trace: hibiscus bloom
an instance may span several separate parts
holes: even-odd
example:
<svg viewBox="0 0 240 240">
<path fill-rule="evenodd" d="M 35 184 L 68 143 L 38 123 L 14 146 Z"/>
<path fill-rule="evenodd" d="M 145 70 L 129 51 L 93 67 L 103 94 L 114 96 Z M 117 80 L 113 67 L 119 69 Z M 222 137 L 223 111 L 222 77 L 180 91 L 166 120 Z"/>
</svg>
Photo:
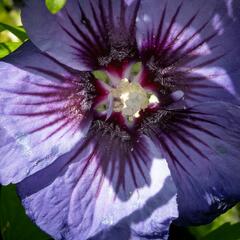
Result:
<svg viewBox="0 0 240 240">
<path fill-rule="evenodd" d="M 240 198 L 240 147 L 240 109 L 238 105 L 239 57 L 240 22 L 233 9 L 239 8 L 237 1 L 171 0 L 68 0 L 66 6 L 59 13 L 52 15 L 46 8 L 43 0 L 26 0 L 22 10 L 22 19 L 30 40 L 0 63 L 0 130 L 1 138 L 0 183 L 4 185 L 15 183 L 27 213 L 36 224 L 55 239 L 79 240 L 94 239 L 168 239 L 168 227 L 173 221 L 177 224 L 188 225 L 208 223 L 238 202 Z"/>
</svg>

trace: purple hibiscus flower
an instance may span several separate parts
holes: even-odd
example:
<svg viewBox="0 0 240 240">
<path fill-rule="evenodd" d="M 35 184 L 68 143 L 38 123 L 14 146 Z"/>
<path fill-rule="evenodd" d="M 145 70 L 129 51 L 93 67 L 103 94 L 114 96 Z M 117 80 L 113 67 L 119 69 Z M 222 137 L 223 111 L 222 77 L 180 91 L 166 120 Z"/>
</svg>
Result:
<svg viewBox="0 0 240 240">
<path fill-rule="evenodd" d="M 26 0 L 22 10 L 22 21 L 31 39 L 0 63 L 0 141 L 0 184 L 17 183 L 18 191 L 28 215 L 38 226 L 56 239 L 78 240 L 143 239 L 167 239 L 169 225 L 173 222 L 184 225 L 207 223 L 240 201 L 240 112 L 238 95 L 239 89 L 240 20 L 235 11 L 239 10 L 240 4 L 233 0 L 79 0 L 68 0 L 66 6 L 59 13 L 52 15 L 46 8 L 43 0 Z"/>
</svg>

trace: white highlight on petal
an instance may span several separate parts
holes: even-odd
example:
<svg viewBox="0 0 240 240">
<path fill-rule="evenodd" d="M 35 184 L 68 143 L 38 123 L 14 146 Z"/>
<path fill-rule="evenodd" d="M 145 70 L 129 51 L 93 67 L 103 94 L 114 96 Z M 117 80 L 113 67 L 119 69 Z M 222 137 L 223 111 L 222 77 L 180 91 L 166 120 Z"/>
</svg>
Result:
<svg viewBox="0 0 240 240">
<path fill-rule="evenodd" d="M 221 35 L 225 32 L 224 31 L 223 23 L 219 14 L 215 14 L 215 15 L 212 20 L 212 25 L 215 31 L 217 31 L 219 35 Z"/>
<path fill-rule="evenodd" d="M 96 203 L 95 214 L 90 235 L 94 235 L 97 231 L 96 227 L 99 223 L 99 219 L 105 216 L 101 223 L 101 228 L 107 228 L 117 223 L 123 219 L 133 216 L 130 222 L 132 230 L 138 232 L 149 232 L 153 222 L 158 223 L 161 230 L 161 223 L 170 218 L 178 218 L 178 212 L 176 200 L 176 194 L 173 194 L 169 200 L 168 197 L 168 192 L 174 192 L 176 191 L 174 183 L 170 179 L 170 172 L 167 163 L 165 159 L 157 159 L 156 157 L 153 161 L 150 173 L 151 179 L 151 186 L 145 186 L 134 193 L 130 193 L 131 196 L 129 200 L 123 201 L 118 198 L 113 202 L 115 195 L 115 191 L 107 178 L 106 179 L 100 195 Z M 143 208 L 148 213 L 144 212 L 148 218 L 138 222 L 134 222 L 134 215 L 140 213 Z M 158 207 L 154 206 L 152 211 L 151 205 L 148 201 L 156 203 Z M 162 191 L 162 194 L 158 194 Z"/>
<path fill-rule="evenodd" d="M 151 17 L 146 14 L 144 14 L 143 17 L 143 21 L 147 23 L 151 22 Z"/>
<path fill-rule="evenodd" d="M 125 0 L 125 3 L 129 6 L 136 0 Z"/>
<path fill-rule="evenodd" d="M 192 27 L 188 27 L 177 39 L 174 43 L 173 48 L 175 49 L 177 48 L 188 39 L 195 34 L 197 29 L 196 29 Z M 211 51 L 207 43 L 205 43 L 198 47 L 194 52 L 194 54 L 205 55 L 207 55 L 211 53 Z M 177 23 L 175 23 L 173 28 L 170 34 L 169 43 L 170 45 L 171 43 L 171 41 L 175 39 L 176 35 L 182 30 L 183 27 L 184 26 Z M 186 45 L 184 49 L 188 49 L 199 44 L 203 39 L 200 34 L 196 34 L 194 38 L 190 40 L 190 42 Z"/>
<path fill-rule="evenodd" d="M 194 73 L 198 73 L 201 75 L 205 76 L 211 81 L 222 87 L 227 90 L 230 94 L 235 95 L 236 95 L 236 93 L 234 85 L 231 79 L 227 73 L 223 68 L 217 67 L 206 67 L 204 68 L 194 69 Z"/>
<path fill-rule="evenodd" d="M 225 3 L 227 7 L 228 14 L 230 17 L 234 19 L 235 17 L 234 18 L 233 7 L 233 0 L 225 0 Z"/>
</svg>

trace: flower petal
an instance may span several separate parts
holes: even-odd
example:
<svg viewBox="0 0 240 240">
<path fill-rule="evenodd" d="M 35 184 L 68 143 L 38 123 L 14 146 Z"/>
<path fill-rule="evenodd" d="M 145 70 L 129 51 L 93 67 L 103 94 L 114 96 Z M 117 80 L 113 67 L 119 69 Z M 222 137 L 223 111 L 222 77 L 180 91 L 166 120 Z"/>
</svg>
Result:
<svg viewBox="0 0 240 240">
<path fill-rule="evenodd" d="M 89 96 L 87 86 L 89 81 L 86 74 L 74 72 L 43 54 L 33 46 L 31 42 L 27 42 L 15 52 L 5 59 L 0 64 L 0 133 L 1 137 L 0 150 L 1 157 L 0 164 L 0 180 L 1 184 L 15 183 L 49 165 L 62 154 L 70 150 L 86 133 L 91 123 L 91 117 L 89 113 L 91 106 L 91 100 L 88 101 Z"/>
<path fill-rule="evenodd" d="M 91 239 L 103 240 L 112 239 L 145 239 L 156 238 L 167 239 L 169 225 L 174 219 L 178 217 L 178 212 L 176 202 L 176 190 L 171 178 L 167 164 L 164 159 L 154 158 L 151 163 L 144 163 L 146 156 L 140 156 L 138 152 L 145 151 L 140 149 L 128 150 L 132 160 L 122 169 L 122 162 L 129 158 L 126 154 L 118 152 L 116 148 L 111 149 L 113 155 L 111 155 L 107 147 L 111 141 L 117 143 L 117 137 L 107 138 L 103 135 L 97 142 L 101 145 L 97 147 L 93 135 L 89 144 L 84 141 L 77 146 L 74 150 L 61 157 L 50 166 L 34 175 L 27 178 L 18 185 L 18 189 L 27 213 L 34 222 L 56 239 L 67 239 L 78 240 L 80 235 L 82 240 Z M 151 140 L 143 138 L 142 142 L 146 148 L 150 157 L 153 146 L 149 146 Z M 118 142 L 120 149 L 127 144 Z M 119 185 L 119 175 L 122 179 Z M 135 183 L 139 184 L 137 189 Z"/>
<path fill-rule="evenodd" d="M 239 176 L 240 166 L 239 158 L 240 150 L 240 129 L 239 125 L 240 119 L 240 110 L 239 106 L 221 102 L 209 102 L 184 110 L 169 110 L 168 115 L 168 123 L 164 126 L 160 126 L 160 123 L 151 125 L 149 133 L 160 148 L 168 162 L 170 170 L 178 190 L 179 218 L 177 222 L 181 224 L 201 224 L 208 223 L 216 217 L 230 208 L 240 200 L 240 174 Z"/>
<path fill-rule="evenodd" d="M 159 2 L 158 0 L 142 0 L 137 21 L 137 39 L 141 54 L 146 68 L 150 71 L 153 76 L 153 81 L 159 83 L 159 90 L 174 91 L 177 89 L 185 92 L 185 98 L 188 105 L 196 104 L 196 102 L 221 100 L 232 102 L 236 102 L 239 97 L 240 90 L 238 82 L 240 61 L 237 59 L 240 52 L 239 44 L 240 36 L 239 32 L 240 26 L 240 17 L 233 18 L 228 15 L 226 1 L 221 1 L 187 0 L 183 1 L 179 0 L 173 1 L 167 0 Z"/>
<path fill-rule="evenodd" d="M 66 5 L 61 11 L 54 15 L 48 11 L 43 1 L 32 1 L 28 0 L 22 10 L 22 15 L 23 23 L 33 43 L 43 51 L 46 52 L 57 59 L 61 62 L 74 68 L 80 70 L 90 70 L 105 66 L 114 61 L 122 61 L 126 59 L 130 59 L 134 57 L 136 53 L 135 28 L 135 20 L 139 4 L 139 0 L 132 1 L 92 0 L 93 1 L 85 0 L 71 0 L 67 1 Z"/>
</svg>

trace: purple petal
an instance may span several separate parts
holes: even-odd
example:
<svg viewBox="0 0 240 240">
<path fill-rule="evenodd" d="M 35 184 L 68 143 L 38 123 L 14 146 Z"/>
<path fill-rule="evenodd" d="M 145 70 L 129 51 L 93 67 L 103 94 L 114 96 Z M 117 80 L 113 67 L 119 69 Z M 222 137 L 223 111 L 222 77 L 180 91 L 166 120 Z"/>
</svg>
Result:
<svg viewBox="0 0 240 240">
<path fill-rule="evenodd" d="M 135 38 L 135 20 L 139 4 L 139 0 L 132 1 L 92 0 L 93 1 L 85 0 L 69 0 L 64 8 L 59 13 L 52 15 L 47 9 L 44 2 L 40 1 L 26 1 L 26 5 L 22 10 L 22 15 L 23 23 L 33 43 L 43 51 L 46 52 L 63 63 L 79 70 L 90 70 L 105 66 L 113 62 L 123 61 L 135 57 L 137 49 Z"/>
<path fill-rule="evenodd" d="M 240 169 L 239 157 L 240 151 L 239 147 L 240 141 L 240 129 L 239 125 L 240 117 L 240 110 L 239 106 L 221 102 L 209 102 L 184 110 L 170 110 L 164 115 L 168 122 L 164 128 L 163 121 L 156 124 L 152 124 L 150 134 L 160 148 L 168 162 L 174 180 L 178 190 L 179 218 L 178 223 L 185 224 L 202 224 L 210 222 L 217 216 L 224 212 L 235 204 L 240 200 L 240 177 L 239 173 Z"/>
<path fill-rule="evenodd" d="M 47 166 L 64 153 L 70 150 L 85 134 L 88 129 L 91 122 L 89 111 L 91 107 L 91 100 L 88 101 L 88 91 L 85 86 L 86 79 L 84 80 L 85 75 L 74 72 L 41 53 L 28 41 L 14 53 L 0 63 L 0 133 L 1 137 L 0 150 L 1 155 L 0 166 L 0 180 L 1 184 L 16 183 Z"/>
<path fill-rule="evenodd" d="M 234 102 L 239 96 L 240 89 L 238 84 L 239 68 L 240 63 L 238 57 L 240 50 L 238 43 L 240 39 L 239 35 L 240 18 L 231 18 L 227 11 L 226 1 L 220 1 L 216 0 L 210 1 L 199 0 L 171 1 L 167 0 L 159 2 L 158 0 L 142 0 L 137 21 L 137 39 L 141 54 L 145 65 L 154 76 L 152 80 L 160 84 L 159 89 L 167 91 L 181 90 L 185 92 L 185 99 L 188 105 L 196 104 L 196 102 L 220 100 Z M 237 2 L 235 8 L 239 7 Z"/>
<path fill-rule="evenodd" d="M 34 222 L 56 239 L 67 239 L 78 240 L 80 235 L 82 240 L 90 239 L 125 239 L 151 237 L 163 237 L 160 239 L 167 239 L 169 224 L 178 216 L 178 212 L 176 202 L 176 189 L 171 179 L 167 164 L 165 160 L 155 158 L 152 162 L 150 170 L 142 163 L 143 159 L 137 159 L 142 167 L 143 172 L 149 175 L 149 185 L 144 186 L 131 190 L 131 186 L 134 185 L 132 171 L 129 170 L 129 166 L 125 166 L 124 178 L 126 187 L 117 188 L 119 176 L 121 173 L 121 162 L 125 159 L 118 159 L 118 155 L 102 159 L 104 152 L 109 143 L 101 140 L 101 146 L 99 151 L 95 144 L 92 136 L 92 140 L 88 145 L 81 143 L 72 151 L 59 158 L 55 163 L 18 184 L 18 189 L 27 213 Z M 132 164 L 136 182 L 141 182 L 145 181 L 137 165 L 132 158 Z M 108 164 L 110 168 L 106 171 L 103 161 Z M 113 176 L 111 179 L 111 173 L 113 170 Z M 113 160 L 117 161 L 114 166 Z M 111 141 L 116 142 L 116 138 Z M 150 147 L 147 143 L 145 147 Z M 135 148 L 133 152 L 137 151 Z"/>
</svg>

